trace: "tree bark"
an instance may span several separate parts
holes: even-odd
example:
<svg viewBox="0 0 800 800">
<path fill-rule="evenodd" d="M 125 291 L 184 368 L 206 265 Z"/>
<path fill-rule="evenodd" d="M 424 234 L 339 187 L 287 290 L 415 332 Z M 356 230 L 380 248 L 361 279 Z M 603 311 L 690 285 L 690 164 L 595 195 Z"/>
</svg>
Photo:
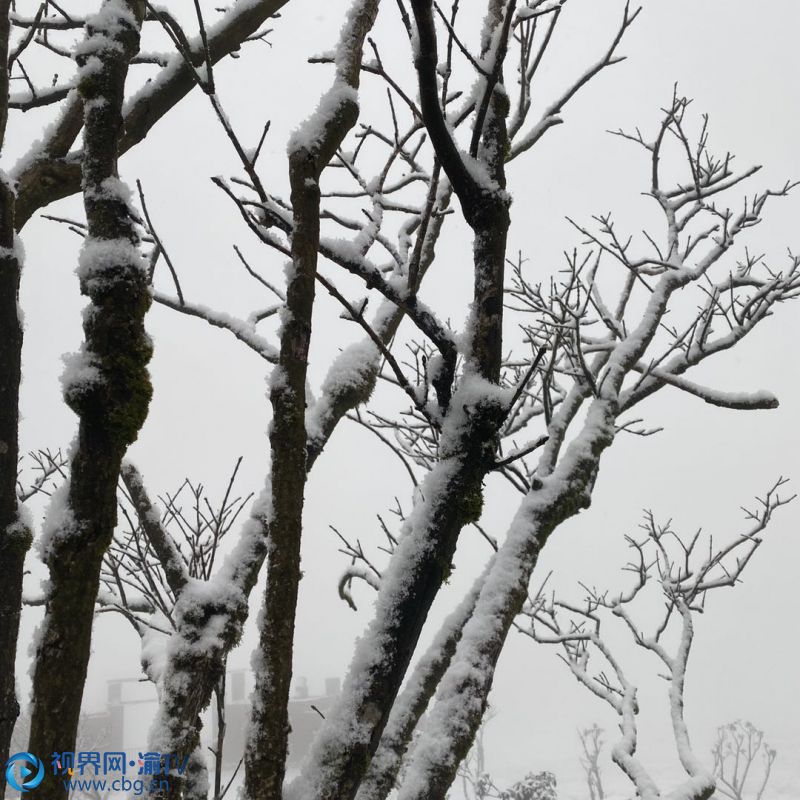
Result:
<svg viewBox="0 0 800 800">
<path fill-rule="evenodd" d="M 436 705 L 426 728 L 408 778 L 397 800 L 443 800 L 455 777 L 458 765 L 468 752 L 483 717 L 497 662 L 512 624 L 528 596 L 528 586 L 542 547 L 557 526 L 589 505 L 602 453 L 613 443 L 620 406 L 620 394 L 625 377 L 644 353 L 656 332 L 672 294 L 690 280 L 689 274 L 670 272 L 663 277 L 651 294 L 641 322 L 609 357 L 602 357 L 598 363 L 607 365 L 601 390 L 591 403 L 582 429 L 557 462 L 558 451 L 542 453 L 533 486 L 519 509 L 476 603 L 474 615 L 464 630 L 450 669 L 443 679 Z M 429 752 L 448 753 L 447 759 L 434 759 Z M 560 412 L 570 418 L 576 409 L 565 407 Z M 432 750 L 426 749 L 426 740 L 436 747 Z"/>
<path fill-rule="evenodd" d="M 485 576 L 486 570 L 459 605 L 448 617 L 426 653 L 415 666 L 406 686 L 395 703 L 377 749 L 357 794 L 357 800 L 385 800 L 393 788 L 414 733 L 452 659 L 463 630 L 474 610 L 478 595 Z"/>
<path fill-rule="evenodd" d="M 0 0 L 0 153 L 2 151 L 7 123 L 9 107 L 9 73 L 8 64 L 10 33 L 10 25 L 9 14 L 11 6 L 11 0 Z"/>
<path fill-rule="evenodd" d="M 0 594 L 0 765 L 6 763 L 12 733 L 19 711 L 15 687 L 15 665 L 17 640 L 20 620 L 24 560 L 32 540 L 30 530 L 21 518 L 17 495 L 19 395 L 23 330 L 18 311 L 18 297 L 21 269 L 22 252 L 14 232 L 14 190 L 4 177 L 0 175 L 0 584 L 3 588 Z M 0 798 L 4 792 L 5 774 L 0 774 Z"/>
<path fill-rule="evenodd" d="M 51 575 L 46 606 L 35 655 L 30 751 L 42 755 L 73 750 L 90 651 L 92 625 L 102 559 L 112 537 L 117 517 L 117 485 L 122 458 L 145 420 L 151 393 L 147 365 L 153 349 L 144 329 L 144 317 L 150 303 L 147 268 L 139 252 L 137 228 L 128 202 L 128 192 L 117 176 L 117 158 L 122 125 L 121 113 L 129 61 L 138 52 L 140 29 L 145 9 L 144 0 L 106 0 L 98 16 L 87 24 L 87 37 L 79 56 L 79 87 L 84 109 L 83 193 L 88 226 L 79 272 L 81 291 L 90 298 L 84 314 L 84 344 L 64 379 L 65 400 L 79 417 L 78 435 L 71 459 L 70 478 L 50 504 L 41 551 Z M 45 781 L 38 790 L 39 797 L 57 799 L 64 790 L 54 781 Z"/>
<path fill-rule="evenodd" d="M 445 414 L 455 419 L 451 429 L 446 418 L 440 443 L 441 460 L 420 491 L 424 498 L 404 533 L 379 592 L 377 614 L 366 636 L 359 642 L 339 706 L 324 727 L 308 765 L 293 790 L 300 796 L 312 796 L 326 800 L 353 799 L 375 752 L 431 606 L 448 573 L 462 527 L 480 517 L 483 479 L 493 465 L 497 433 L 507 412 L 500 399 L 489 391 L 478 404 L 461 401 L 457 390 Z M 478 135 L 482 137 L 481 166 L 487 173 L 487 180 L 477 178 L 451 136 L 440 105 L 437 77 L 438 58 L 431 0 L 413 0 L 412 5 L 418 33 L 415 57 L 423 119 L 437 156 L 460 201 L 465 219 L 474 231 L 474 299 L 468 363 L 462 384 L 475 380 L 497 383 L 502 360 L 503 280 L 506 236 L 510 222 L 504 172 L 507 101 L 499 89 L 491 89 L 489 111 Z M 493 18 L 490 8 L 490 24 L 502 24 Z M 497 54 L 501 66 L 504 48 Z"/>
<path fill-rule="evenodd" d="M 15 682 L 15 664 L 20 620 L 24 561 L 31 542 L 30 529 L 21 521 L 17 497 L 19 398 L 23 329 L 18 310 L 19 288 L 22 266 L 22 251 L 14 232 L 16 189 L 4 175 L 0 175 L 0 584 L 3 588 L 0 594 L 0 767 L 8 760 L 12 732 L 19 713 Z M 0 0 L 0 153 L 3 146 L 7 121 L 9 80 L 8 69 L 10 0 Z M 0 797 L 4 796 L 6 783 L 4 770 L 0 770 Z"/>
<path fill-rule="evenodd" d="M 285 318 L 282 326 L 279 363 L 272 375 L 270 397 L 274 413 L 270 433 L 271 457 L 272 517 L 270 521 L 264 606 L 260 620 L 258 662 L 245 758 L 245 796 L 250 800 L 278 800 L 282 797 L 290 726 L 288 717 L 296 607 L 300 577 L 300 552 L 302 537 L 302 514 L 307 471 L 306 460 L 305 393 L 320 232 L 320 175 L 358 119 L 358 104 L 354 94 L 358 90 L 363 43 L 377 16 L 379 0 L 355 0 L 341 34 L 335 81 L 330 91 L 332 105 L 315 112 L 289 144 L 289 166 L 293 223 L 291 247 L 292 267 L 287 289 Z"/>
</svg>

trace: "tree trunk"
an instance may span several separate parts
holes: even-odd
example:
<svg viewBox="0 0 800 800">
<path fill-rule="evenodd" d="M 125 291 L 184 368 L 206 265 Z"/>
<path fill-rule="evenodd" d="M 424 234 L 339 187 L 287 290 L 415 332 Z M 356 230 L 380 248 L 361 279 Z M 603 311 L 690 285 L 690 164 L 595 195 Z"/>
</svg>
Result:
<svg viewBox="0 0 800 800">
<path fill-rule="evenodd" d="M 87 38 L 80 54 L 78 84 L 85 111 L 84 124 L 83 190 L 88 229 L 78 272 L 82 292 L 91 300 L 84 313 L 84 345 L 69 367 L 64 380 L 65 400 L 79 417 L 78 437 L 71 459 L 70 478 L 51 502 L 42 543 L 42 555 L 51 575 L 47 601 L 35 655 L 30 751 L 43 756 L 73 750 L 90 652 L 92 625 L 102 559 L 113 535 L 117 514 L 117 484 L 122 459 L 128 446 L 136 439 L 147 413 L 151 390 L 147 367 L 153 348 L 144 330 L 144 316 L 150 304 L 147 268 L 139 252 L 137 230 L 128 201 L 128 189 L 117 179 L 117 160 L 125 82 L 130 59 L 138 52 L 140 27 L 144 14 L 144 0 L 106 0 L 99 15 L 87 25 Z M 45 781 L 38 790 L 39 798 L 62 798 L 63 790 L 56 781 Z"/>
<path fill-rule="evenodd" d="M 452 659 L 463 630 L 474 610 L 476 601 L 487 570 L 481 576 L 456 609 L 448 616 L 428 650 L 415 667 L 404 689 L 395 703 L 377 749 L 357 794 L 357 800 L 386 800 L 393 788 L 414 733 Z"/>
<path fill-rule="evenodd" d="M 301 128 L 289 147 L 289 167 L 293 221 L 291 248 L 292 270 L 287 289 L 285 320 L 282 327 L 279 364 L 272 375 L 270 397 L 274 412 L 270 434 L 272 502 L 264 606 L 260 621 L 259 647 L 249 731 L 245 755 L 245 796 L 250 800 L 282 800 L 290 724 L 288 706 L 291 679 L 296 606 L 300 576 L 300 551 L 302 536 L 302 514 L 307 471 L 306 461 L 305 392 L 320 232 L 320 176 L 358 117 L 357 99 L 363 43 L 377 16 L 378 0 L 355 0 L 343 30 L 340 45 L 342 52 L 331 93 L 332 107 L 317 111 Z"/>
<path fill-rule="evenodd" d="M 602 357 L 598 363 L 607 364 L 602 390 L 591 403 L 582 429 L 556 463 L 558 449 L 541 455 L 536 479 L 516 515 L 506 539 L 500 548 L 476 604 L 475 613 L 465 628 L 450 669 L 443 680 L 439 695 L 398 800 L 444 800 L 455 777 L 458 765 L 468 752 L 482 719 L 497 663 L 511 625 L 528 597 L 528 586 L 542 546 L 557 526 L 589 505 L 602 453 L 613 443 L 620 406 L 619 395 L 626 376 L 645 351 L 660 323 L 671 295 L 689 280 L 688 276 L 667 273 L 652 292 L 640 324 L 629 336 L 628 347 L 621 347 L 608 358 Z M 449 753 L 446 759 L 431 758 L 430 752 Z M 565 407 L 560 410 L 569 417 L 576 409 Z"/>
<path fill-rule="evenodd" d="M 0 587 L 0 725 L 0 767 L 8 760 L 11 736 L 19 711 L 15 687 L 15 665 L 22 600 L 23 569 L 26 554 L 31 544 L 31 531 L 20 517 L 17 496 L 19 393 L 21 374 L 21 354 L 23 331 L 18 312 L 18 295 L 22 254 L 14 233 L 14 189 L 0 175 Z M 5 771 L 0 769 L 0 798 L 5 793 Z"/>
<path fill-rule="evenodd" d="M 414 511 L 384 576 L 378 598 L 376 616 L 359 642 L 344 686 L 342 698 L 320 733 L 311 759 L 299 781 L 295 796 L 330 800 L 354 797 L 379 742 L 433 601 L 449 573 L 459 534 L 463 527 L 479 518 L 482 505 L 482 481 L 489 468 L 495 445 L 494 439 L 502 410 L 498 407 L 474 409 L 457 440 L 451 443 L 450 455 L 444 457 L 421 485 L 420 492 L 424 499 Z M 456 392 L 452 405 L 458 406 L 460 396 Z"/>
<path fill-rule="evenodd" d="M 281 347 L 279 363 L 272 375 L 270 393 L 273 415 L 270 431 L 272 504 L 267 555 L 266 589 L 260 625 L 258 665 L 255 669 L 255 687 L 245 759 L 245 794 L 251 800 L 277 800 L 281 797 L 289 734 L 288 701 L 291 681 L 295 616 L 300 575 L 300 551 L 306 472 L 305 391 L 315 287 L 317 244 L 319 237 L 319 191 L 313 157 L 303 151 L 290 158 L 290 174 L 295 231 L 292 241 L 293 276 L 287 288 L 286 317 L 281 333 Z"/>
<path fill-rule="evenodd" d="M 477 132 L 483 134 L 482 163 L 487 168 L 490 181 L 477 180 L 452 138 L 440 105 L 437 77 L 438 62 L 431 1 L 415 0 L 412 4 L 418 34 L 415 55 L 423 120 L 438 158 L 461 203 L 465 218 L 474 231 L 474 297 L 469 359 L 461 385 L 482 380 L 483 401 L 462 401 L 457 390 L 453 396 L 440 440 L 440 461 L 421 488 L 422 502 L 414 512 L 379 590 L 377 612 L 367 634 L 358 644 L 339 705 L 322 730 L 312 757 L 294 789 L 298 796 L 313 796 L 322 800 L 353 800 L 376 750 L 433 601 L 448 574 L 462 527 L 480 518 L 483 479 L 493 466 L 498 431 L 507 412 L 500 397 L 492 393 L 487 382 L 498 382 L 502 357 L 503 289 L 506 238 L 510 222 L 504 172 L 507 101 L 493 90 L 485 123 Z"/>
<path fill-rule="evenodd" d="M 24 559 L 31 542 L 31 533 L 20 518 L 17 495 L 19 395 L 23 330 L 18 311 L 18 296 L 23 254 L 15 235 L 15 188 L 4 175 L 0 175 L 0 584 L 3 588 L 0 594 L 0 768 L 7 762 L 12 734 L 19 712 L 15 681 L 15 665 L 21 609 Z M 0 153 L 3 147 L 8 114 L 8 96 L 9 84 L 8 61 L 10 27 L 9 20 L 10 0 L 0 0 Z M 6 782 L 4 768 L 0 772 L 0 798 L 4 796 Z"/>
</svg>

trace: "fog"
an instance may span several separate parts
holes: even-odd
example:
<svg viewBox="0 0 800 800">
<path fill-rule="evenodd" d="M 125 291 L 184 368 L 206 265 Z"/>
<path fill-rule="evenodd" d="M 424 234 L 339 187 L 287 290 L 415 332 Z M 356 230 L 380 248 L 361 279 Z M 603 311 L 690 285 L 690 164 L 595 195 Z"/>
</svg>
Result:
<svg viewBox="0 0 800 800">
<path fill-rule="evenodd" d="M 509 169 L 509 188 L 514 198 L 509 253 L 521 252 L 545 276 L 563 267 L 563 252 L 582 242 L 565 217 L 584 223 L 609 210 L 630 234 L 659 223 L 642 192 L 648 187 L 647 158 L 633 145 L 607 133 L 620 128 L 653 131 L 676 83 L 710 119 L 711 145 L 735 153 L 738 165 L 764 164 L 745 189 L 750 192 L 800 177 L 800 118 L 796 106 L 800 55 L 796 45 L 800 8 L 791 0 L 757 4 L 736 0 L 643 0 L 643 11 L 621 47 L 628 60 L 605 71 L 573 101 L 559 126 Z M 591 508 L 561 527 L 545 546 L 533 583 L 552 571 L 551 584 L 566 596 L 581 598 L 579 583 L 612 588 L 624 586 L 625 534 L 635 534 L 645 508 L 687 534 L 700 527 L 723 538 L 744 530 L 742 509 L 781 475 L 800 480 L 800 388 L 795 347 L 799 332 L 796 308 L 787 305 L 742 344 L 700 370 L 701 380 L 729 391 L 770 389 L 782 402 L 776 411 L 740 412 L 715 408 L 680 392 L 664 390 L 640 408 L 648 427 L 664 428 L 652 437 L 621 436 L 605 456 Z M 800 682 L 797 677 L 797 583 L 799 502 L 779 511 L 740 586 L 713 596 L 699 621 L 686 690 L 687 715 L 697 752 L 707 757 L 718 726 L 742 717 L 762 729 L 779 754 L 767 800 L 791 800 L 800 796 Z M 147 324 L 155 345 L 152 369 L 155 392 L 148 421 L 130 453 L 154 494 L 174 490 L 186 476 L 204 483 L 212 496 L 220 496 L 238 456 L 244 459 L 235 487 L 241 495 L 260 490 L 268 466 L 266 364 L 227 333 L 154 305 Z M 253 283 L 235 263 L 233 242 L 266 274 L 280 274 L 281 260 L 258 243 L 209 177 L 237 173 L 236 158 L 204 99 L 197 91 L 154 128 L 146 144 L 121 159 L 121 177 L 142 182 L 151 215 L 178 269 L 187 298 L 244 317 L 258 304 Z M 344 676 L 356 638 L 370 618 L 371 591 L 357 587 L 355 612 L 337 597 L 337 578 L 346 563 L 330 524 L 373 547 L 381 542 L 375 514 L 386 514 L 398 498 L 409 508 L 412 489 L 399 463 L 370 435 L 353 425 L 337 430 L 308 484 L 295 672 L 317 693 L 327 678 Z M 513 633 L 502 656 L 490 702 L 494 715 L 485 732 L 488 769 L 502 787 L 532 771 L 555 771 L 561 799 L 587 797 L 579 762 L 578 730 L 599 723 L 612 743 L 618 724 L 611 711 L 576 682 L 553 649 Z M 269 47 L 255 41 L 239 59 L 226 59 L 216 70 L 219 94 L 242 139 L 255 142 L 266 119 L 272 124 L 259 162 L 270 191 L 287 193 L 285 145 L 289 133 L 313 108 L 329 77 L 326 66 L 306 64 L 307 57 L 333 45 L 345 4 L 294 0 L 276 20 Z M 60 398 L 61 357 L 79 345 L 82 301 L 74 271 L 81 239 L 40 215 L 23 231 L 27 260 L 20 299 L 25 318 L 22 449 L 68 447 L 77 422 Z M 570 0 L 537 89 L 539 107 L 599 56 L 615 30 L 623 6 L 609 0 Z M 654 661 L 619 637 L 619 651 L 640 685 L 640 754 L 657 777 L 677 782 L 681 773 L 672 742 L 665 687 Z M 84 705 L 87 713 L 105 709 L 109 680 L 141 678 L 138 637 L 118 614 L 97 616 Z M 426 279 L 422 295 L 456 327 L 463 323 L 471 296 L 470 235 L 463 222 L 453 221 L 438 248 L 439 267 Z M 788 247 L 800 248 L 800 194 L 773 202 L 762 225 L 747 235 L 748 246 L 778 263 Z M 321 296 L 312 344 L 311 385 L 319 386 L 331 358 L 360 332 L 342 323 L 333 301 Z M 476 532 L 463 532 L 454 572 L 434 608 L 424 640 L 465 592 L 489 552 Z M 392 8 L 385 8 L 374 35 L 385 61 L 412 86 L 408 47 Z M 501 538 L 520 498 L 499 476 L 488 479 L 483 527 Z M 18 666 L 20 698 L 30 691 L 28 646 L 42 611 L 35 607 L 24 611 Z M 37 110 L 18 123 L 8 140 L 7 169 L 48 118 Z M 126 748 L 144 747 L 155 704 L 141 703 L 128 720 Z M 252 617 L 228 668 L 247 670 L 256 639 Z M 623 799 L 632 793 L 622 773 L 609 761 L 607 746 L 603 766 L 607 789 Z M 467 38 L 477 38 L 483 4 L 467 0 L 458 21 Z M 383 88 L 366 83 L 362 120 L 382 101 Z M 80 199 L 72 198 L 46 209 L 53 215 L 81 217 Z M 32 556 L 25 592 L 36 596 L 44 571 Z M 155 282 L 166 291 L 173 290 L 165 271 Z M 261 586 L 250 600 L 254 613 L 261 604 Z M 356 297 L 357 283 L 340 279 Z"/>
</svg>

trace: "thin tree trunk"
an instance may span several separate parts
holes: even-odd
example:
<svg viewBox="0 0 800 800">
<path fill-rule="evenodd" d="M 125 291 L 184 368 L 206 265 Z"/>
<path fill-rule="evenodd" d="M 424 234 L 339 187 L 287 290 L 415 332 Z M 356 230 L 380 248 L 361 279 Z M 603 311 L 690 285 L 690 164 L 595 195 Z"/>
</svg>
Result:
<svg viewBox="0 0 800 800">
<path fill-rule="evenodd" d="M 245 758 L 245 796 L 251 800 L 278 800 L 282 797 L 290 726 L 288 717 L 296 607 L 300 577 L 300 552 L 302 536 L 302 513 L 307 472 L 306 461 L 305 393 L 320 232 L 320 175 L 359 117 L 357 99 L 363 43 L 377 16 L 378 0 L 355 0 L 343 30 L 335 80 L 330 92 L 331 104 L 315 112 L 295 136 L 289 148 L 289 171 L 293 220 L 291 248 L 292 272 L 287 288 L 285 320 L 282 327 L 279 363 L 272 376 L 270 394 L 274 414 L 270 430 L 272 505 L 267 556 L 266 592 L 260 623 L 258 663 Z"/>
<path fill-rule="evenodd" d="M 4 175 L 0 175 L 0 588 L 0 722 L 0 768 L 8 760 L 11 737 L 19 712 L 15 681 L 15 665 L 21 609 L 24 559 L 32 541 L 30 531 L 20 518 L 17 495 L 19 396 L 23 331 L 18 310 L 19 285 L 22 266 L 22 250 L 14 234 L 15 206 L 15 189 Z M 0 0 L 0 153 L 4 144 L 8 110 L 9 0 Z M 0 769 L 0 798 L 5 794 L 5 769 Z"/>
<path fill-rule="evenodd" d="M 10 25 L 9 14 L 11 6 L 11 0 L 0 0 L 0 152 L 2 152 L 8 117 L 9 79 L 8 61 L 10 36 Z"/>
<path fill-rule="evenodd" d="M 15 664 L 17 639 L 20 619 L 24 560 L 31 543 L 31 533 L 20 517 L 17 496 L 19 393 L 21 374 L 21 353 L 23 333 L 18 311 L 18 296 L 22 255 L 13 229 L 14 207 L 13 189 L 0 175 L 0 587 L 0 724 L 0 765 L 5 764 L 12 732 L 19 710 L 15 688 Z M 4 791 L 5 773 L 0 774 L 0 798 Z"/>
<path fill-rule="evenodd" d="M 255 686 L 245 758 L 245 793 L 252 800 L 277 800 L 281 796 L 288 742 L 288 700 L 291 682 L 295 615 L 300 574 L 300 550 L 306 473 L 305 390 L 315 288 L 317 242 L 319 234 L 319 191 L 312 158 L 294 158 L 291 169 L 292 199 L 295 227 L 292 248 L 293 277 L 287 288 L 286 319 L 281 334 L 281 349 L 279 363 L 272 376 L 270 393 L 273 415 L 270 431 L 272 501 L 273 509 L 269 527 L 269 545 L 267 553 L 266 590 L 260 628 L 258 665 L 255 670 Z"/>
<path fill-rule="evenodd" d="M 147 268 L 139 252 L 137 230 L 128 202 L 128 190 L 117 178 L 117 161 L 125 83 L 130 59 L 138 52 L 140 27 L 145 11 L 144 0 L 106 0 L 99 15 L 87 25 L 87 39 L 79 57 L 79 91 L 85 104 L 82 174 L 88 230 L 79 268 L 81 291 L 91 300 L 84 314 L 84 345 L 72 363 L 64 382 L 65 400 L 79 417 L 78 435 L 71 459 L 70 479 L 51 502 L 41 552 L 51 574 L 46 607 L 35 654 L 30 751 L 41 755 L 73 750 L 90 652 L 92 625 L 102 559 L 112 537 L 117 515 L 117 484 L 122 458 L 144 423 L 151 394 L 147 365 L 153 349 L 142 324 L 150 303 Z M 57 782 L 48 780 L 37 789 L 39 797 L 55 800 L 64 794 Z"/>
<path fill-rule="evenodd" d="M 226 689 L 226 676 L 224 672 L 214 691 L 216 702 L 217 735 L 214 750 L 215 769 L 214 776 L 214 792 L 213 796 L 214 800 L 219 800 L 222 790 L 222 781 L 224 742 L 226 733 L 225 697 Z"/>
</svg>

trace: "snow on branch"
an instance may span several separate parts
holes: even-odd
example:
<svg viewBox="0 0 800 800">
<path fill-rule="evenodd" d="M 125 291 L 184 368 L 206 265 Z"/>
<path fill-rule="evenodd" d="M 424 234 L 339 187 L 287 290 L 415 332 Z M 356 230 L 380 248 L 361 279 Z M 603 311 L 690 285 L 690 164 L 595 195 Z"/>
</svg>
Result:
<svg viewBox="0 0 800 800">
<path fill-rule="evenodd" d="M 169 621 L 170 631 L 174 626 L 174 607 L 188 585 L 194 580 L 210 581 L 215 575 L 215 562 L 219 546 L 227 535 L 252 496 L 238 497 L 232 493 L 241 458 L 233 469 L 223 498 L 217 503 L 211 502 L 202 484 L 186 479 L 176 491 L 159 498 L 161 509 L 152 501 L 138 470 L 131 462 L 124 462 L 120 472 L 122 481 L 120 507 L 126 526 L 116 532 L 112 546 L 106 555 L 101 579 L 108 596 L 114 596 L 121 607 L 129 608 L 131 595 L 145 598 L 153 611 Z M 184 506 L 188 495 L 189 506 Z"/>
<path fill-rule="evenodd" d="M 608 67 L 624 61 L 626 57 L 617 55 L 616 51 L 627 31 L 631 27 L 641 11 L 641 6 L 631 12 L 630 3 L 626 3 L 622 20 L 616 33 L 604 55 L 586 70 L 554 101 L 548 106 L 537 123 L 514 143 L 509 154 L 509 160 L 515 158 L 535 145 L 550 128 L 563 123 L 562 113 L 564 108 L 577 93 L 596 76 Z M 561 2 L 545 9 L 533 8 L 530 14 L 526 14 L 527 9 L 521 9 L 518 13 L 518 21 L 528 25 L 528 31 L 522 30 L 521 36 L 531 36 L 530 27 L 533 20 L 544 13 L 552 14 L 553 21 L 538 58 L 525 57 L 520 69 L 526 77 L 517 113 L 510 126 L 511 131 L 517 132 L 522 127 L 530 106 L 530 84 L 546 48 L 564 2 Z"/>
<path fill-rule="evenodd" d="M 429 647 L 415 666 L 402 692 L 395 703 L 378 747 L 357 794 L 357 800 L 384 800 L 393 786 L 400 772 L 404 757 L 411 743 L 413 735 L 453 657 L 464 626 L 474 610 L 480 588 L 487 570 L 486 569 L 453 612 L 446 619 Z"/>
<path fill-rule="evenodd" d="M 360 540 L 356 539 L 354 543 L 350 542 L 341 532 L 331 525 L 331 529 L 343 544 L 339 551 L 350 559 L 350 563 L 345 569 L 339 579 L 338 584 L 339 596 L 355 611 L 357 607 L 352 596 L 351 587 L 353 580 L 360 579 L 377 591 L 380 587 L 381 571 L 375 566 L 365 552 Z M 396 542 L 385 527 L 389 544 L 387 552 L 392 553 Z"/>
<path fill-rule="evenodd" d="M 636 687 L 608 643 L 604 630 L 615 618 L 622 621 L 636 645 L 656 655 L 669 686 L 670 717 L 676 749 L 687 779 L 666 795 L 673 800 L 707 800 L 715 792 L 716 778 L 706 770 L 692 748 L 684 711 L 684 686 L 694 635 L 693 616 L 705 610 L 708 591 L 738 584 L 776 510 L 794 498 L 780 495 L 786 480 L 780 479 L 758 500 L 755 510 L 744 512 L 751 525 L 748 530 L 721 544 L 699 531 L 690 537 L 680 536 L 668 523 L 660 525 L 649 511 L 642 526 L 645 538 L 626 537 L 634 557 L 623 570 L 633 576 L 633 585 L 617 594 L 584 586 L 586 597 L 579 603 L 558 599 L 544 584 L 522 609 L 530 621 L 529 634 L 536 642 L 559 646 L 561 658 L 579 682 L 618 713 L 622 737 L 613 747 L 612 758 L 631 780 L 642 800 L 657 800 L 663 794 L 635 753 L 639 742 L 635 719 L 639 710 Z M 637 619 L 635 609 L 651 585 L 661 593 L 664 609 L 659 619 L 644 628 Z M 599 662 L 595 672 L 590 663 Z"/>
<path fill-rule="evenodd" d="M 718 795 L 729 800 L 741 800 L 745 797 L 751 797 L 755 800 L 762 800 L 767 785 L 771 777 L 773 765 L 777 757 L 777 751 L 765 741 L 764 732 L 756 728 L 751 722 L 738 720 L 720 727 L 712 751 Z M 760 777 L 752 768 L 759 760 L 763 764 Z"/>
<path fill-rule="evenodd" d="M 205 320 L 209 325 L 230 331 L 235 337 L 269 363 L 277 363 L 278 355 L 277 349 L 258 333 L 253 322 L 237 318 L 227 313 L 216 311 L 204 305 L 182 302 L 160 292 L 153 290 L 153 300 L 159 304 L 186 315 Z"/>
<path fill-rule="evenodd" d="M 17 485 L 17 498 L 20 503 L 24 503 L 36 495 L 40 494 L 51 495 L 57 484 L 58 479 L 65 479 L 69 464 L 69 458 L 59 449 L 54 452 L 47 448 L 29 452 L 27 457 L 34 463 L 32 468 L 36 475 L 26 486 L 18 476 Z"/>
<path fill-rule="evenodd" d="M 655 367 L 649 367 L 643 364 L 636 364 L 633 369 L 644 375 L 649 375 L 667 384 L 699 398 L 709 404 L 725 408 L 740 410 L 753 410 L 776 409 L 779 404 L 778 399 L 771 393 L 763 390 L 753 393 L 733 393 L 700 386 L 689 380 L 678 375 L 674 375 Z"/>
<path fill-rule="evenodd" d="M 154 508 L 145 488 L 141 475 L 132 463 L 124 462 L 121 469 L 121 476 L 128 493 L 130 500 L 136 511 L 140 524 L 157 556 L 164 573 L 167 584 L 175 598 L 179 595 L 189 578 L 188 572 L 178 549 L 162 524 L 161 516 Z"/>
<path fill-rule="evenodd" d="M 238 0 L 225 9 L 219 21 L 206 27 L 205 36 L 188 37 L 175 22 L 173 29 L 184 46 L 166 57 L 156 54 L 153 58 L 132 59 L 132 63 L 154 63 L 162 67 L 157 75 L 125 100 L 123 131 L 120 143 L 120 155 L 139 144 L 162 117 L 167 114 L 197 85 L 198 69 L 206 63 L 212 66 L 227 56 L 234 54 L 247 42 L 262 38 L 262 26 L 285 5 L 288 0 Z M 41 207 L 80 190 L 80 153 L 70 151 L 82 130 L 82 110 L 72 90 L 61 102 L 58 120 L 50 127 L 41 140 L 33 143 L 13 172 L 19 182 L 18 229 Z M 61 33 L 68 35 L 85 25 L 86 17 L 56 11 L 31 18 L 15 15 L 12 21 L 19 29 L 31 31 L 38 43 L 45 39 L 51 50 L 67 58 L 72 59 L 71 48 L 58 46 L 52 36 Z M 30 94 L 40 101 L 53 93 L 29 85 Z M 159 18 L 150 11 L 144 22 L 160 24 Z M 53 8 L 52 4 L 44 4 L 40 7 L 48 11 Z M 159 15 L 163 18 L 165 13 L 159 8 Z"/>
</svg>

